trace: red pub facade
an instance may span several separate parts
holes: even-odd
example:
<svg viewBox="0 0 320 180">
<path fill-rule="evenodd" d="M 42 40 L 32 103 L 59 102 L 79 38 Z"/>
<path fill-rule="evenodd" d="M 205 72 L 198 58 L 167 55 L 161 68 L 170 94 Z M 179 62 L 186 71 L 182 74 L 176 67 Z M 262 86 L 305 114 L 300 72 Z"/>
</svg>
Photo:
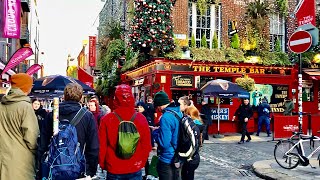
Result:
<svg viewBox="0 0 320 180">
<path fill-rule="evenodd" d="M 234 82 L 236 78 L 243 76 L 245 74 L 254 79 L 256 84 L 257 89 L 250 93 L 250 100 L 252 105 L 257 105 L 260 98 L 265 95 L 269 97 L 269 102 L 276 117 L 282 115 L 284 102 L 284 98 L 288 96 L 296 103 L 297 91 L 297 68 L 293 67 L 261 66 L 261 65 L 245 63 L 239 64 L 201 62 L 189 60 L 170 60 L 163 58 L 154 58 L 146 64 L 134 70 L 126 72 L 122 75 L 122 80 L 132 86 L 132 91 L 135 95 L 136 101 L 145 101 L 148 96 L 152 96 L 157 92 L 161 90 L 166 92 L 171 99 L 175 100 L 182 96 L 191 95 L 195 106 L 201 109 L 201 100 L 205 98 L 200 90 L 203 85 L 207 82 L 214 79 L 222 79 Z M 238 128 L 231 120 L 234 113 L 242 101 L 239 99 L 228 99 L 224 98 L 219 100 L 221 105 L 220 116 L 221 123 L 220 130 L 221 133 L 230 132 L 237 132 Z M 208 97 L 207 100 L 212 110 L 214 121 L 217 120 L 217 113 L 216 111 L 218 98 Z M 304 103 L 304 112 L 318 113 L 315 107 L 319 105 L 316 101 Z M 257 120 L 251 122 L 251 130 L 256 132 L 257 124 Z M 215 122 L 209 131 L 214 134 L 217 130 Z M 318 83 L 314 83 L 313 91 L 318 91 Z M 314 93 L 313 99 L 318 98 L 318 95 Z M 256 96 L 259 91 L 260 96 Z"/>
</svg>

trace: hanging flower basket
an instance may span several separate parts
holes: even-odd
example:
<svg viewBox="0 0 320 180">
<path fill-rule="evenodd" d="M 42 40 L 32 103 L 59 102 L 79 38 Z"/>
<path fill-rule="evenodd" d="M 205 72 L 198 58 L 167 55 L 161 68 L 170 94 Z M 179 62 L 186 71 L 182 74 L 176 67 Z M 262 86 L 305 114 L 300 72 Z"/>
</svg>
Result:
<svg viewBox="0 0 320 180">
<path fill-rule="evenodd" d="M 240 77 L 235 80 L 236 84 L 237 84 L 241 87 L 249 92 L 254 90 L 254 88 L 255 82 L 253 78 L 248 77 L 248 75 L 244 75 L 244 77 Z"/>
</svg>

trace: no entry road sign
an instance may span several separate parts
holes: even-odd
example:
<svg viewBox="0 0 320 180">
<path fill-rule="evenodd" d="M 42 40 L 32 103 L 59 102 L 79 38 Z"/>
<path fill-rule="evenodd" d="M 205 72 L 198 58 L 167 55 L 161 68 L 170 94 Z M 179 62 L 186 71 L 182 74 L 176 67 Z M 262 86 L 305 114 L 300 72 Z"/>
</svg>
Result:
<svg viewBox="0 0 320 180">
<path fill-rule="evenodd" d="M 308 50 L 310 47 L 312 43 L 312 37 L 309 32 L 302 30 L 300 31 L 296 31 L 298 32 L 293 33 L 289 39 L 289 41 L 288 46 L 291 51 L 295 53 L 302 53 Z"/>
</svg>

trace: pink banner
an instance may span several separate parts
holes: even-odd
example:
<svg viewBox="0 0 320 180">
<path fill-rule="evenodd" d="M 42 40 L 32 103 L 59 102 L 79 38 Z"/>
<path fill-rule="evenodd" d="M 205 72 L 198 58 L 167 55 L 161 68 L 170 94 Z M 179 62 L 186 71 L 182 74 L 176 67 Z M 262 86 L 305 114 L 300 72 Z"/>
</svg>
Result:
<svg viewBox="0 0 320 180">
<path fill-rule="evenodd" d="M 23 61 L 30 56 L 33 55 L 33 52 L 31 48 L 27 47 L 23 47 L 23 48 L 18 49 L 12 56 L 8 62 L 6 66 L 3 70 L 1 74 L 1 75 L 5 73 L 10 69 L 16 66 L 21 62 Z"/>
<path fill-rule="evenodd" d="M 33 64 L 26 72 L 26 74 L 31 75 L 32 75 L 37 72 L 37 71 L 41 69 L 41 65 L 37 64 Z"/>
<path fill-rule="evenodd" d="M 4 9 L 3 14 L 4 12 L 3 19 L 3 37 L 6 38 L 14 38 L 19 39 L 20 37 L 20 24 L 21 4 L 21 0 L 4 0 Z"/>
</svg>

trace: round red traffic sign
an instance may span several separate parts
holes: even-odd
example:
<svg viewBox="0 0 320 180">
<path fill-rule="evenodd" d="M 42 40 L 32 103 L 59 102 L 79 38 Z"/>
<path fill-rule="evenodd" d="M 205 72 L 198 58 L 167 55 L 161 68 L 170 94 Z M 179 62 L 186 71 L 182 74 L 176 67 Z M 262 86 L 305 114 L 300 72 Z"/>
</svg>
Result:
<svg viewBox="0 0 320 180">
<path fill-rule="evenodd" d="M 300 31 L 294 32 L 290 37 L 289 39 L 288 46 L 291 51 L 295 53 L 302 53 L 308 50 L 310 47 L 312 43 L 312 37 L 309 32 L 302 30 Z"/>
</svg>

